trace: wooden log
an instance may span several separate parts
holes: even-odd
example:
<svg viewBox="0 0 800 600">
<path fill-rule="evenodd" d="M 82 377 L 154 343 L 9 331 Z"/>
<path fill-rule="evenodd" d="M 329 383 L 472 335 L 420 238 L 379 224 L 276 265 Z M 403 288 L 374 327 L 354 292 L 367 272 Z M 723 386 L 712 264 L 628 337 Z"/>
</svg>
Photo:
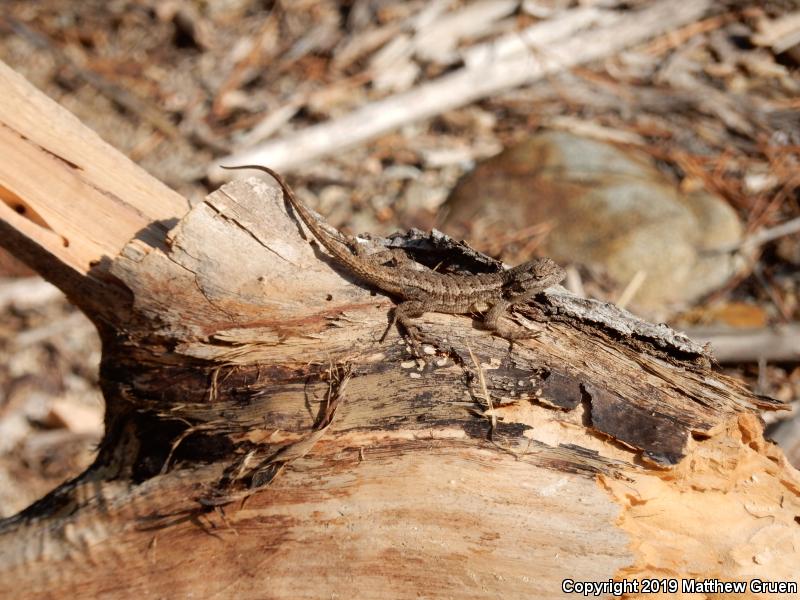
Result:
<svg viewBox="0 0 800 600">
<path fill-rule="evenodd" d="M 125 245 L 93 240 L 95 214 L 63 194 L 34 194 L 41 169 L 20 164 L 13 177 L 0 170 L 0 185 L 48 219 L 49 234 L 4 210 L 2 227 L 24 243 L 0 242 L 48 275 L 70 269 L 72 276 L 52 279 L 74 293 L 82 277 L 123 292 L 80 301 L 86 312 L 102 310 L 103 355 L 100 381 L 107 403 L 105 436 L 94 466 L 18 515 L 0 522 L 0 597 L 203 597 L 272 598 L 563 597 L 563 581 L 708 579 L 793 581 L 800 563 L 800 478 L 775 446 L 764 440 L 756 409 L 778 406 L 714 371 L 702 347 L 664 327 L 645 323 L 619 309 L 553 289 L 521 311 L 542 334 L 514 345 L 481 329 L 470 316 L 427 314 L 419 324 L 440 350 L 423 360 L 412 358 L 396 331 L 380 342 L 392 301 L 358 283 L 300 235 L 275 186 L 261 179 L 233 182 L 212 194 L 168 231 L 133 222 L 132 213 L 165 219 L 166 208 L 97 214 L 108 229 L 131 237 Z M 416 258 L 456 260 L 473 268 L 492 268 L 492 262 L 434 235 Z M 174 196 L 130 165 L 116 198 L 128 188 L 156 190 L 150 201 Z M 82 152 L 114 154 L 96 138 L 82 132 Z M 52 241 L 81 219 L 88 225 L 68 230 L 75 255 Z M 45 101 L 36 102 L 55 111 L 49 122 L 82 129 Z M 39 95 L 16 76 L 10 77 L 27 97 Z M 3 111 L 3 123 L 15 121 L 13 109 Z M 90 265 L 103 257 L 101 278 Z M 29 144 L 21 135 L 8 143 Z"/>
<path fill-rule="evenodd" d="M 57 285 L 75 302 L 93 315 L 103 312 L 103 297 L 110 292 L 103 282 L 106 268 L 127 242 L 135 236 L 148 244 L 163 243 L 164 234 L 190 207 L 186 200 L 152 177 L 81 124 L 74 116 L 37 90 L 5 64 L 0 61 L 0 81 L 3 86 L 0 102 L 0 233 L 3 245 Z"/>
</svg>

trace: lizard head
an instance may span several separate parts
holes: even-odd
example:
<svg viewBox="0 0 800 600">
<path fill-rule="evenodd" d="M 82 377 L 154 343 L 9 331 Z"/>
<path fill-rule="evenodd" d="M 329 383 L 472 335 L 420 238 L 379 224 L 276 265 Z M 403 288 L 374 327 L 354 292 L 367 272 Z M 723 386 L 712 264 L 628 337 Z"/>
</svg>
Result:
<svg viewBox="0 0 800 600">
<path fill-rule="evenodd" d="M 536 288 L 542 290 L 559 283 L 566 277 L 566 273 L 563 268 L 549 258 L 539 258 L 522 264 L 506 271 L 506 285 L 510 287 L 515 293 L 521 293 Z"/>
</svg>

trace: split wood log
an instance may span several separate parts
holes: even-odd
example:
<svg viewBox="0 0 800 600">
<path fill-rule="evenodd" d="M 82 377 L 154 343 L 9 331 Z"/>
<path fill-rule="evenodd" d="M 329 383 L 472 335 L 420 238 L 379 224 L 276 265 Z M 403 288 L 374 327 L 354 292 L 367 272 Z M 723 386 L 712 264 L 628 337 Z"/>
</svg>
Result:
<svg viewBox="0 0 800 600">
<path fill-rule="evenodd" d="M 2 218 L 0 243 L 54 281 L 94 319 L 104 343 L 100 380 L 107 404 L 105 436 L 93 467 L 16 516 L 0 523 L 0 597 L 206 597 L 269 598 L 563 597 L 562 580 L 595 581 L 681 578 L 792 581 L 800 563 L 800 478 L 775 446 L 764 440 L 756 409 L 777 406 L 713 370 L 702 348 L 667 328 L 645 323 L 619 309 L 553 289 L 520 312 L 539 320 L 540 337 L 513 344 L 482 330 L 470 316 L 426 314 L 420 325 L 442 351 L 414 360 L 395 331 L 379 343 L 392 302 L 353 280 L 300 235 L 275 186 L 261 179 L 232 182 L 182 216 L 183 203 L 3 66 L 0 103 Z M 410 236 L 417 257 L 438 262 L 442 257 L 485 270 L 497 265 L 439 236 Z M 172 228 L 151 223 L 181 217 Z"/>
</svg>

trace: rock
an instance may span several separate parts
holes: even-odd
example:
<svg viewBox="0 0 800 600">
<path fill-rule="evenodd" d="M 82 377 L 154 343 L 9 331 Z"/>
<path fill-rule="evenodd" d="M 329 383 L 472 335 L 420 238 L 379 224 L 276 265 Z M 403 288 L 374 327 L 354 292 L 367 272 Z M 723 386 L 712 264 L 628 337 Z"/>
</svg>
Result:
<svg viewBox="0 0 800 600">
<path fill-rule="evenodd" d="M 555 224 L 541 250 L 560 263 L 581 263 L 593 271 L 608 274 L 621 290 L 641 270 L 646 278 L 632 300 L 634 307 L 648 316 L 663 316 L 671 309 L 678 308 L 723 285 L 736 273 L 736 260 L 728 254 L 708 251 L 740 240 L 742 228 L 733 209 L 722 199 L 703 191 L 684 194 L 655 167 L 648 154 L 557 131 L 545 132 L 480 164 L 459 182 L 447 202 L 448 214 L 444 230 L 480 240 L 547 220 Z M 521 261 L 529 257 L 513 257 Z"/>
</svg>

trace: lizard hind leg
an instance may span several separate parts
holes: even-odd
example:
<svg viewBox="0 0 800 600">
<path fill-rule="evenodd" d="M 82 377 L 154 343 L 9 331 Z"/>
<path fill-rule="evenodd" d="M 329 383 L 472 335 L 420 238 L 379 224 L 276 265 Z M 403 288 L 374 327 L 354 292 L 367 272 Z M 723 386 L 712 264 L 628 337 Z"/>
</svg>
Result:
<svg viewBox="0 0 800 600">
<path fill-rule="evenodd" d="M 542 332 L 537 331 L 533 331 L 519 325 L 513 326 L 507 324 L 503 322 L 503 318 L 509 317 L 510 310 L 513 305 L 528 299 L 524 294 L 519 297 L 510 299 L 511 300 L 503 299 L 497 301 L 484 316 L 484 327 L 498 335 L 510 341 L 521 339 L 532 338 L 538 337 Z"/>
</svg>

